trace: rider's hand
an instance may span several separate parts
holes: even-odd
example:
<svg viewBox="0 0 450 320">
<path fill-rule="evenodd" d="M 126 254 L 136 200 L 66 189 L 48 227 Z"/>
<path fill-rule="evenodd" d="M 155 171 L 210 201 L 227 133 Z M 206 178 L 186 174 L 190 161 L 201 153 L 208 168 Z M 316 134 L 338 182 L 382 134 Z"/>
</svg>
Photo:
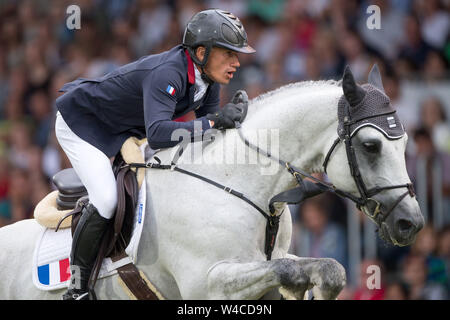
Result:
<svg viewBox="0 0 450 320">
<path fill-rule="evenodd" d="M 247 93 L 243 90 L 238 90 L 234 95 L 231 102 L 226 105 L 222 110 L 213 114 L 208 114 L 206 119 L 210 120 L 210 125 L 212 122 L 212 127 L 217 129 L 221 129 L 234 128 L 236 121 L 242 123 L 247 113 L 248 99 Z"/>
<path fill-rule="evenodd" d="M 218 129 L 222 129 L 235 128 L 235 122 L 241 120 L 243 107 L 242 103 L 235 104 L 233 103 L 228 103 L 219 111 L 215 113 L 206 115 L 207 119 L 214 122 L 213 128 Z"/>
</svg>

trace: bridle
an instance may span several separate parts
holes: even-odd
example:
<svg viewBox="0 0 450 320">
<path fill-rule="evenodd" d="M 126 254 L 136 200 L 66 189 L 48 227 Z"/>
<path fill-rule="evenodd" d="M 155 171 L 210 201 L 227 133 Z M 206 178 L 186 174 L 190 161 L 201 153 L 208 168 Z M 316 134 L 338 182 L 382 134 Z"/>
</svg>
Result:
<svg viewBox="0 0 450 320">
<path fill-rule="evenodd" d="M 345 145 L 347 159 L 350 169 L 350 171 L 361 197 L 357 197 L 347 192 L 341 190 L 335 189 L 336 193 L 349 199 L 356 203 L 358 209 L 363 211 L 365 215 L 375 222 L 380 227 L 394 209 L 408 194 L 412 197 L 416 196 L 414 190 L 412 183 L 379 187 L 378 185 L 370 189 L 367 188 L 362 178 L 356 157 L 355 150 L 352 144 L 352 138 L 350 130 L 351 125 L 376 117 L 383 115 L 387 115 L 396 112 L 380 113 L 353 120 L 351 120 L 348 103 L 344 107 L 345 115 L 343 119 L 343 138 L 339 137 L 334 141 L 325 158 L 323 164 L 324 170 L 326 174 L 328 163 L 333 152 L 341 140 Z M 401 195 L 400 195 L 386 211 L 382 210 L 382 206 L 380 202 L 372 197 L 383 191 L 398 188 L 405 188 L 408 190 Z M 373 212 L 369 212 L 367 205 L 373 202 L 374 208 Z"/>
<path fill-rule="evenodd" d="M 273 156 L 269 153 L 250 143 L 243 135 L 240 122 L 235 123 L 240 137 L 246 145 L 253 149 L 258 153 L 277 161 L 281 166 L 286 168 L 290 174 L 294 176 L 299 186 L 298 191 L 305 193 L 304 197 L 294 194 L 293 190 L 289 190 L 273 197 L 270 201 L 269 206 L 271 213 L 273 213 L 273 203 L 279 200 L 290 203 L 297 203 L 299 198 L 303 201 L 306 197 L 314 196 L 325 191 L 330 191 L 342 197 L 347 198 L 354 202 L 359 210 L 360 210 L 380 227 L 397 206 L 408 194 L 412 197 L 416 196 L 414 190 L 412 183 L 408 183 L 388 186 L 378 186 L 368 189 L 362 178 L 352 142 L 351 126 L 376 117 L 393 114 L 396 112 L 395 110 L 383 113 L 377 113 L 352 120 L 350 113 L 350 106 L 348 102 L 344 106 L 343 128 L 341 133 L 332 145 L 326 155 L 322 165 L 326 174 L 327 166 L 332 155 L 339 142 L 343 142 L 345 146 L 347 158 L 351 174 L 360 194 L 360 198 L 348 192 L 338 189 L 334 185 L 326 183 L 299 169 L 291 165 L 287 162 Z M 383 210 L 381 203 L 373 197 L 383 191 L 400 188 L 406 188 L 407 190 L 397 198 L 387 210 Z M 306 180 L 302 180 L 306 177 L 313 180 L 315 184 L 310 183 Z M 373 204 L 373 211 L 369 212 L 369 204 Z"/>
<path fill-rule="evenodd" d="M 380 227 L 394 209 L 408 194 L 413 198 L 415 195 L 412 184 L 410 183 L 367 189 L 359 170 L 354 148 L 352 144 L 350 130 L 351 125 L 371 117 L 379 116 L 379 114 L 352 121 L 347 107 L 343 125 L 345 133 L 344 138 L 339 137 L 336 139 L 326 155 L 323 165 L 325 172 L 329 161 L 333 152 L 340 141 L 344 142 L 346 147 L 347 157 L 350 168 L 351 174 L 361 195 L 359 198 L 348 192 L 338 189 L 333 185 L 322 181 L 285 161 L 278 158 L 248 141 L 243 134 L 240 120 L 236 121 L 235 125 L 240 137 L 248 147 L 254 149 L 257 153 L 262 155 L 277 162 L 289 172 L 296 180 L 299 186 L 295 188 L 282 192 L 272 197 L 269 201 L 269 214 L 248 198 L 243 193 L 205 177 L 183 169 L 177 166 L 177 161 L 184 151 L 183 144 L 179 147 L 170 165 L 162 164 L 158 157 L 153 157 L 158 163 L 131 163 L 126 165 L 138 168 L 145 168 L 162 169 L 174 171 L 185 174 L 210 184 L 246 202 L 254 208 L 265 217 L 267 221 L 266 228 L 266 236 L 264 250 L 268 260 L 270 260 L 274 248 L 279 225 L 280 218 L 284 210 L 278 215 L 274 203 L 297 204 L 308 198 L 319 194 L 328 191 L 351 200 L 371 219 Z M 400 196 L 385 213 L 382 209 L 382 204 L 372 197 L 382 191 L 397 188 L 405 188 L 408 190 Z M 376 205 L 372 213 L 365 210 L 366 206 L 372 202 Z M 244 104 L 243 117 L 241 121 L 245 118 L 247 111 L 247 105 Z"/>
</svg>

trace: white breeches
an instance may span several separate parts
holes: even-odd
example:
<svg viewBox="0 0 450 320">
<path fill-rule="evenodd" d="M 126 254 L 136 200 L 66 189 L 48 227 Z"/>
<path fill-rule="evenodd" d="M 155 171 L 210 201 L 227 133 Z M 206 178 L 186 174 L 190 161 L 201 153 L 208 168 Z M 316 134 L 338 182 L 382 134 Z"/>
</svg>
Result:
<svg viewBox="0 0 450 320">
<path fill-rule="evenodd" d="M 86 188 L 88 193 L 90 202 L 96 207 L 100 215 L 107 219 L 111 219 L 116 209 L 117 201 L 117 192 L 116 181 L 112 169 L 110 159 L 101 151 L 76 135 L 68 126 L 59 112 L 57 112 L 55 127 L 56 136 L 58 141 L 65 153 L 68 157 L 75 171 Z"/>
</svg>

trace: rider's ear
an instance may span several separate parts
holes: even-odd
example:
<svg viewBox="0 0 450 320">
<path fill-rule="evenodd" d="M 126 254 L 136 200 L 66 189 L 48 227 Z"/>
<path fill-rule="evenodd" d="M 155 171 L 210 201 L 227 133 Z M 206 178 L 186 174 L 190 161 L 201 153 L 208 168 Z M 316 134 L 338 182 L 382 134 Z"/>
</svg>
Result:
<svg viewBox="0 0 450 320">
<path fill-rule="evenodd" d="M 382 79 L 380 71 L 377 65 L 378 64 L 374 64 L 372 68 L 369 73 L 368 78 L 368 83 L 372 85 L 384 93 L 384 88 L 382 83 Z"/>
<path fill-rule="evenodd" d="M 204 46 L 200 46 L 195 49 L 195 53 L 199 61 L 203 61 L 203 60 L 205 57 L 206 48 Z"/>
<path fill-rule="evenodd" d="M 365 95 L 365 91 L 361 86 L 357 85 L 351 72 L 349 67 L 347 66 L 345 67 L 342 83 L 343 90 L 345 97 L 351 106 L 355 106 L 359 104 L 363 99 Z"/>
</svg>

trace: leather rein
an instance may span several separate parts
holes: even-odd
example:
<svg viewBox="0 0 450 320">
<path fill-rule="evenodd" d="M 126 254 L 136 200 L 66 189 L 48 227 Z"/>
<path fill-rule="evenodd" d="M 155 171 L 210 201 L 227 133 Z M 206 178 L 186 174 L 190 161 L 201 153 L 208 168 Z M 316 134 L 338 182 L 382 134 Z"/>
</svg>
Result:
<svg viewBox="0 0 450 320">
<path fill-rule="evenodd" d="M 295 167 L 288 162 L 279 159 L 249 142 L 244 136 L 242 132 L 241 123 L 236 120 L 235 125 L 240 137 L 247 146 L 268 158 L 278 162 L 280 166 L 284 167 L 296 180 L 299 186 L 295 188 L 280 193 L 271 198 L 269 202 L 269 214 L 240 192 L 210 179 L 189 171 L 183 169 L 177 166 L 176 162 L 183 152 L 183 146 L 180 147 L 176 154 L 176 159 L 172 160 L 170 165 L 161 164 L 161 160 L 155 156 L 156 163 L 131 163 L 124 166 L 142 168 L 163 169 L 180 172 L 208 183 L 248 203 L 260 213 L 267 221 L 266 227 L 265 252 L 267 260 L 271 260 L 272 255 L 279 226 L 279 220 L 284 210 L 277 216 L 274 204 L 277 202 L 284 202 L 288 204 L 297 204 L 306 199 L 326 191 L 332 192 L 342 197 L 347 198 L 354 202 L 359 209 L 363 209 L 363 212 L 380 227 L 394 209 L 408 194 L 413 198 L 415 195 L 412 183 L 380 187 L 376 186 L 370 189 L 367 188 L 362 178 L 356 158 L 355 151 L 351 141 L 350 126 L 354 123 L 365 119 L 359 119 L 355 121 L 351 121 L 347 110 L 347 115 L 344 119 L 344 125 L 345 135 L 343 139 L 339 137 L 336 139 L 326 155 L 323 165 L 325 172 L 332 154 L 339 142 L 345 143 L 348 163 L 350 167 L 350 171 L 361 196 L 357 197 L 350 193 L 337 188 L 332 184 L 326 183 Z M 397 188 L 405 188 L 408 190 L 400 196 L 396 200 L 387 211 L 383 211 L 381 203 L 372 197 L 385 190 L 395 189 Z M 375 209 L 371 212 L 364 210 L 365 206 L 372 202 L 375 204 Z M 303 180 L 307 178 L 315 182 Z"/>
</svg>

